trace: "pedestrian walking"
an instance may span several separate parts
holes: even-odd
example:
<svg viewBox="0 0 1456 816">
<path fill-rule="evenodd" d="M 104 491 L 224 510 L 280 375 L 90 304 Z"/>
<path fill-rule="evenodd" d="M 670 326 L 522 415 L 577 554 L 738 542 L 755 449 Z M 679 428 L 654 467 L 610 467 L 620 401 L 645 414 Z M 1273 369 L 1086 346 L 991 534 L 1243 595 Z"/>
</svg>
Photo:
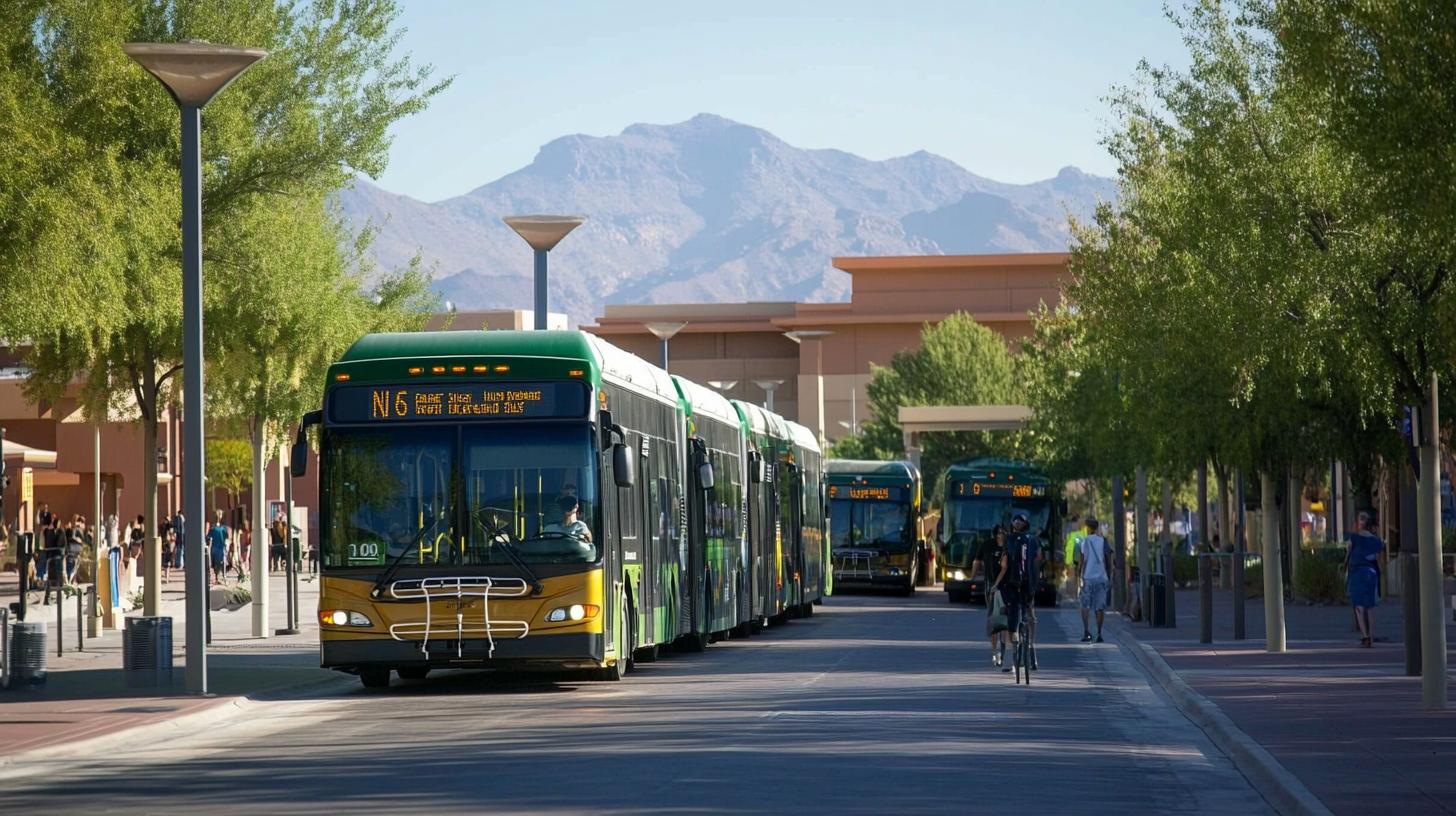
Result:
<svg viewBox="0 0 1456 816">
<path fill-rule="evenodd" d="M 169 520 L 163 523 L 161 531 L 162 562 L 162 575 L 164 582 L 169 581 L 171 566 L 176 557 L 176 550 L 178 543 L 173 525 Z"/>
<path fill-rule="evenodd" d="M 981 572 L 987 609 L 986 634 L 990 643 L 993 667 L 1002 665 L 1007 638 L 1008 621 L 1004 602 L 991 578 L 992 570 L 999 570 L 1005 550 L 1005 531 L 1001 524 L 993 526 L 991 538 L 983 540 L 972 565 L 973 575 L 979 567 Z"/>
<path fill-rule="evenodd" d="M 210 583 L 214 585 L 222 583 L 226 573 L 226 562 L 229 538 L 228 528 L 223 523 L 223 513 L 219 509 L 215 514 L 215 519 L 214 523 L 207 533 L 207 540 L 209 547 L 211 574 Z"/>
<path fill-rule="evenodd" d="M 1371 513 L 1361 510 L 1357 515 L 1355 533 L 1351 535 L 1347 557 L 1347 592 L 1354 608 L 1355 619 L 1361 635 L 1361 646 L 1368 648 L 1373 645 L 1373 630 L 1371 612 L 1379 603 L 1380 557 L 1384 549 L 1384 543 L 1373 531 L 1373 519 Z"/>
<path fill-rule="evenodd" d="M 270 570 L 277 571 L 285 568 L 287 555 L 286 541 L 287 531 L 287 524 L 281 511 L 275 515 L 274 520 L 270 528 Z"/>
<path fill-rule="evenodd" d="M 245 570 L 251 569 L 252 542 L 252 533 L 250 520 L 244 519 L 241 524 L 241 528 L 238 535 L 240 556 L 238 567 L 239 571 L 239 581 L 243 580 Z"/>
<path fill-rule="evenodd" d="M 174 549 L 175 559 L 173 566 L 179 569 L 185 569 L 186 527 L 186 520 L 183 512 L 179 509 L 172 519 L 172 527 L 175 537 L 175 545 Z"/>
<path fill-rule="evenodd" d="M 144 548 L 144 541 L 146 536 L 145 527 L 145 519 L 144 515 L 138 515 L 134 524 L 130 526 L 128 537 L 128 546 L 129 550 L 128 561 L 140 564 Z M 138 569 L 135 574 L 142 575 L 143 571 Z"/>
<path fill-rule="evenodd" d="M 1104 537 L 1098 533 L 1098 525 L 1095 518 L 1089 517 L 1086 521 L 1086 534 L 1079 543 L 1075 561 L 1080 579 L 1079 602 L 1084 631 L 1082 642 L 1093 642 L 1094 638 L 1089 629 L 1089 616 L 1095 613 L 1097 628 L 1095 643 L 1103 642 L 1102 632 L 1109 591 L 1109 574 L 1108 569 L 1110 546 Z"/>
</svg>

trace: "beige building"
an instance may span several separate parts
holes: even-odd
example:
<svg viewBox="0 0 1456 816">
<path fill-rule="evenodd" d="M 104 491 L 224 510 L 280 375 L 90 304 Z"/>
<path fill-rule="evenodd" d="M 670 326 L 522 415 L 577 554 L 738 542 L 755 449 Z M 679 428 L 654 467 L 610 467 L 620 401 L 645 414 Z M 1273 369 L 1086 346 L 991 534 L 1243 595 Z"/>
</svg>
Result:
<svg viewBox="0 0 1456 816">
<path fill-rule="evenodd" d="M 821 427 L 829 441 L 842 437 L 866 417 L 865 389 L 873 365 L 887 365 L 896 351 L 917 348 L 924 324 L 938 322 L 956 311 L 966 312 L 1013 343 L 1031 333 L 1033 316 L 1043 302 L 1052 307 L 1060 301 L 1068 254 L 1064 253 L 834 258 L 833 266 L 852 275 L 852 296 L 847 303 L 766 302 L 734 304 L 608 305 L 596 324 L 582 328 L 652 361 L 660 361 L 662 343 L 646 328 L 653 323 L 686 323 L 669 342 L 669 369 L 699 382 L 713 384 L 729 396 L 766 405 L 768 387 L 774 388 L 773 409 L 812 428 Z M 823 384 L 822 426 L 816 386 L 821 371 Z M 829 333 L 817 338 L 790 339 L 794 332 Z"/>
</svg>

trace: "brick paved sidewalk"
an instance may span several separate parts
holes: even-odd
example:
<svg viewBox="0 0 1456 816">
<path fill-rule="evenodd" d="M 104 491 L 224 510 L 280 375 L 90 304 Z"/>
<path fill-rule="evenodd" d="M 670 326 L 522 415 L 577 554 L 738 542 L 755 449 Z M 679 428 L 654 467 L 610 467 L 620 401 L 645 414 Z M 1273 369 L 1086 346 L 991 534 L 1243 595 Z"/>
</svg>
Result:
<svg viewBox="0 0 1456 816">
<path fill-rule="evenodd" d="M 55 606 L 32 606 L 32 619 L 47 621 L 50 640 L 47 681 L 42 688 L 15 688 L 0 692 L 0 763 L 23 752 L 60 747 L 70 743 L 201 712 L 246 697 L 281 693 L 287 689 L 329 681 L 339 675 L 318 669 L 316 608 L 317 583 L 300 581 L 300 635 L 251 638 L 251 604 L 234 611 L 212 612 L 213 640 L 209 650 L 209 698 L 185 695 L 185 606 L 180 573 L 176 571 L 164 589 L 161 614 L 173 617 L 174 682 L 171 688 L 126 689 L 122 669 L 122 631 L 109 629 L 101 638 L 87 638 L 84 652 L 76 651 L 73 598 L 65 606 L 65 653 L 58 658 L 54 650 Z M 277 574 L 270 583 L 272 629 L 282 627 L 285 619 L 284 580 Z M 16 597 L 15 575 L 0 576 L 0 601 L 7 603 Z"/>
<path fill-rule="evenodd" d="M 1286 605 L 1287 653 L 1275 655 L 1264 652 L 1263 599 L 1250 599 L 1246 607 L 1248 641 L 1232 641 L 1232 600 L 1227 592 L 1216 592 L 1214 645 L 1198 644 L 1198 593 L 1180 590 L 1177 601 L 1178 629 L 1152 629 L 1144 623 L 1127 625 L 1136 637 L 1152 646 L 1189 685 L 1220 708 L 1243 731 L 1258 742 L 1336 814 L 1456 814 L 1456 693 L 1447 712 L 1422 711 L 1420 677 L 1405 677 L 1398 598 L 1375 612 L 1376 644 L 1370 649 L 1359 648 L 1350 608 Z M 1456 648 L 1456 628 L 1447 614 L 1447 641 Z"/>
</svg>

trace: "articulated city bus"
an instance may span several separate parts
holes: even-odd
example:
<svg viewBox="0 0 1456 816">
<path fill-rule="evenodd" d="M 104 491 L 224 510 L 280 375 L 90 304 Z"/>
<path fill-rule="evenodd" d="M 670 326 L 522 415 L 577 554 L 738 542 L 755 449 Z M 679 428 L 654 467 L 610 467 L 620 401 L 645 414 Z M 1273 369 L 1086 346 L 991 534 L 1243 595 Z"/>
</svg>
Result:
<svg viewBox="0 0 1456 816">
<path fill-rule="evenodd" d="M 750 629 L 755 609 L 747 600 L 752 583 L 747 536 L 748 430 L 739 410 L 726 400 L 583 332 L 476 331 L 369 335 L 359 340 L 329 369 L 323 408 L 304 417 L 294 452 L 295 474 L 304 474 L 307 428 L 319 426 L 322 579 L 319 610 L 322 666 L 357 673 L 366 687 L 388 686 L 391 671 L 415 679 L 443 666 L 589 671 L 596 679 L 619 680 L 636 660 L 651 660 L 669 643 L 700 649 L 714 635 Z M 816 470 L 802 485 L 819 484 L 817 447 L 798 456 Z M 764 412 L 792 445 L 792 423 Z"/>
<path fill-rule="evenodd" d="M 921 534 L 922 492 L 920 472 L 910 461 L 829 460 L 826 465 L 827 493 L 830 519 L 831 549 L 835 579 L 842 586 L 896 587 L 908 595 L 914 593 L 920 574 L 924 542 Z"/>
<path fill-rule="evenodd" d="M 989 579 L 995 580 L 995 565 L 984 565 L 981 571 L 973 571 L 973 563 L 997 525 L 1002 525 L 1009 540 L 1012 517 L 1019 512 L 1026 515 L 1032 531 L 1041 541 L 1042 571 L 1037 591 L 1037 601 L 1041 604 L 1055 604 L 1055 585 L 1051 578 L 1051 535 L 1060 529 L 1060 501 L 1047 477 L 1028 462 L 983 457 L 955 464 L 948 468 L 937 483 L 935 496 L 942 513 L 937 532 L 936 549 L 941 566 L 945 589 L 951 602 L 960 602 L 983 597 Z"/>
</svg>

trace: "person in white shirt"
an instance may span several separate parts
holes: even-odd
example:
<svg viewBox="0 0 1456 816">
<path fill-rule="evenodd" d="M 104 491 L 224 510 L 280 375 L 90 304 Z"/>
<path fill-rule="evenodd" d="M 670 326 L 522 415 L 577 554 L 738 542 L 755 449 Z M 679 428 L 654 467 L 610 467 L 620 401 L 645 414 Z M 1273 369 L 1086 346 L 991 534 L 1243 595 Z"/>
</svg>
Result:
<svg viewBox="0 0 1456 816">
<path fill-rule="evenodd" d="M 1097 627 L 1095 642 L 1101 643 L 1109 586 L 1108 557 L 1110 549 L 1105 538 L 1098 534 L 1098 522 L 1093 518 L 1088 518 L 1086 522 L 1087 534 L 1078 545 L 1076 563 L 1081 579 L 1081 588 L 1079 596 L 1084 633 L 1082 642 L 1093 642 L 1094 638 L 1089 629 L 1089 612 L 1095 612 Z"/>
</svg>

